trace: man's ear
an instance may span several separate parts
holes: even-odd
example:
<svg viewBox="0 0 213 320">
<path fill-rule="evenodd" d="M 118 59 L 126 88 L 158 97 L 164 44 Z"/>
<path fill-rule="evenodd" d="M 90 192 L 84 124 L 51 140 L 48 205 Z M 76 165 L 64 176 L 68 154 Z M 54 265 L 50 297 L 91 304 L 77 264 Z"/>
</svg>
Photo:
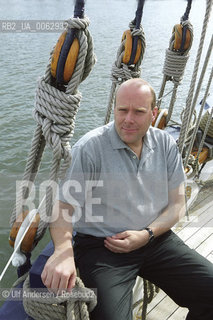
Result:
<svg viewBox="0 0 213 320">
<path fill-rule="evenodd" d="M 158 112 L 158 107 L 154 107 L 152 111 L 152 122 L 156 119 Z"/>
</svg>

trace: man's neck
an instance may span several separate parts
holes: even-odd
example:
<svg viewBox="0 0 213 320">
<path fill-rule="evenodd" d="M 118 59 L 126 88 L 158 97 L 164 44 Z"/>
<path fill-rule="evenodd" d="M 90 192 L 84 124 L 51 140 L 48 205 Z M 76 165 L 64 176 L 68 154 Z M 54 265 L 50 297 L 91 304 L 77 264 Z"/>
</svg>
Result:
<svg viewBox="0 0 213 320">
<path fill-rule="evenodd" d="M 128 145 L 133 152 L 137 155 L 138 159 L 142 158 L 141 157 L 142 150 L 143 146 L 143 139 L 141 143 L 137 145 L 133 145 L 133 144 Z"/>
</svg>

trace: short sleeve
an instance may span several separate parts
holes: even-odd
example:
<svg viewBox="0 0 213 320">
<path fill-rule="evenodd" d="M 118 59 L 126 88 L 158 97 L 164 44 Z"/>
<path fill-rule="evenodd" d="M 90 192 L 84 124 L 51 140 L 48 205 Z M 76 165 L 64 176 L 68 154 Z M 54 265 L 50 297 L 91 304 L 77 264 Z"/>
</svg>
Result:
<svg viewBox="0 0 213 320">
<path fill-rule="evenodd" d="M 177 188 L 181 183 L 185 181 L 186 177 L 185 176 L 182 159 L 181 155 L 180 155 L 178 147 L 176 143 L 173 139 L 174 138 L 170 138 L 169 145 L 168 155 L 167 162 L 168 182 L 168 184 L 169 190 Z"/>
<path fill-rule="evenodd" d="M 58 200 L 63 202 L 68 203 L 75 207 L 76 206 L 84 207 L 83 206 L 85 202 L 86 194 L 85 187 L 88 181 L 96 179 L 95 166 L 93 162 L 87 153 L 80 147 L 73 147 L 71 152 L 72 158 L 71 164 L 67 171 L 65 179 L 61 181 L 59 187 Z"/>
</svg>

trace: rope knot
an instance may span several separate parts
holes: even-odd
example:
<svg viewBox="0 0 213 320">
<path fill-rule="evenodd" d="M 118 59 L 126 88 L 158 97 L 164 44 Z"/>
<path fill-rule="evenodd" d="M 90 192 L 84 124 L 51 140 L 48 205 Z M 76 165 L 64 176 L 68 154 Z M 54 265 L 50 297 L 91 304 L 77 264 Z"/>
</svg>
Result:
<svg viewBox="0 0 213 320">
<path fill-rule="evenodd" d="M 175 25 L 173 29 L 172 35 L 170 40 L 169 47 L 166 51 L 165 59 L 164 63 L 163 72 L 168 79 L 171 80 L 177 85 L 180 83 L 183 77 L 185 69 L 185 67 L 189 57 L 189 52 L 192 44 L 193 38 L 193 28 L 189 20 L 185 20 L 187 21 L 183 21 L 181 25 L 180 24 Z M 185 49 L 182 51 L 176 48 L 181 47 L 181 43 L 183 34 L 183 27 L 187 27 L 187 29 L 186 33 L 188 38 L 187 39 L 187 43 L 186 47 L 184 46 Z"/>
<path fill-rule="evenodd" d="M 131 78 L 141 77 L 140 76 L 141 70 L 140 66 L 142 61 L 145 49 L 145 37 L 142 26 L 140 24 L 140 29 L 135 29 L 135 26 L 131 21 L 129 25 L 132 37 L 137 36 L 138 36 L 142 43 L 142 46 L 140 56 L 138 62 L 134 64 L 130 65 L 123 63 L 123 58 L 125 50 L 125 44 L 127 40 L 126 38 L 123 39 L 117 53 L 117 58 L 112 67 L 111 74 L 111 80 L 115 83 L 119 84 Z"/>
<path fill-rule="evenodd" d="M 167 49 L 166 52 L 163 70 L 163 73 L 171 79 L 174 83 L 178 83 L 182 80 L 184 73 L 186 64 L 188 60 L 189 56 L 190 55 L 180 55 L 180 54 L 169 49 Z"/>
<path fill-rule="evenodd" d="M 123 63 L 120 64 L 120 67 L 118 67 L 116 62 L 115 62 L 112 67 L 111 74 L 111 79 L 113 83 L 120 84 L 125 81 L 132 78 L 136 78 L 140 76 L 140 68 L 136 71 L 132 68 Z"/>
<path fill-rule="evenodd" d="M 190 21 L 191 20 L 184 20 L 186 21 L 181 21 L 181 24 L 183 27 L 186 26 L 192 30 L 193 30 L 193 27 Z"/>
<path fill-rule="evenodd" d="M 35 108 L 33 112 L 34 118 L 38 124 L 42 127 L 42 131 L 46 141 L 53 151 L 55 158 L 60 159 L 68 156 L 66 150 L 67 146 L 70 150 L 69 143 L 70 139 L 73 135 L 75 122 L 75 118 L 77 113 L 81 98 L 81 94 L 77 92 L 73 95 L 68 95 L 45 82 L 43 77 L 38 83 L 36 94 Z"/>
<path fill-rule="evenodd" d="M 36 320 L 59 320 L 57 319 L 66 320 L 89 320 L 89 313 L 93 310 L 96 305 L 97 301 L 95 294 L 91 289 L 85 288 L 82 281 L 77 277 L 75 286 L 70 293 L 65 291 L 60 295 L 55 294 L 46 290 L 41 290 L 30 288 L 29 275 L 25 281 L 23 285 L 23 305 L 25 310 L 28 315 L 32 317 Z"/>
<path fill-rule="evenodd" d="M 88 18 L 88 17 L 81 18 L 77 17 L 78 18 L 71 18 L 67 20 L 65 20 L 64 25 L 64 26 L 66 29 L 70 29 L 74 28 L 75 29 L 79 29 L 80 31 L 80 29 L 84 30 L 89 26 L 90 22 Z"/>
</svg>

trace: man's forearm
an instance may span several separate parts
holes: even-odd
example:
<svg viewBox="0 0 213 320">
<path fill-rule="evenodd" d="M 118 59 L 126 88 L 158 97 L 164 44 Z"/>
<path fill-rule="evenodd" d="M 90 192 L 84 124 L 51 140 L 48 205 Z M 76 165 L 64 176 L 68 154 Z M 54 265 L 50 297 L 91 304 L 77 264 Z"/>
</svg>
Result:
<svg viewBox="0 0 213 320">
<path fill-rule="evenodd" d="M 156 237 L 162 234 L 170 229 L 185 215 L 185 195 L 184 184 L 181 184 L 177 189 L 170 191 L 169 196 L 169 203 L 168 205 L 158 218 L 149 225 L 149 228 L 151 228 L 155 237 Z"/>
<path fill-rule="evenodd" d="M 72 206 L 68 204 L 64 203 L 60 201 L 57 201 L 54 206 L 53 209 L 52 217 L 52 221 L 50 225 L 50 233 L 56 250 L 57 249 L 67 246 L 68 247 L 72 246 L 72 232 L 73 232 L 71 220 L 72 215 L 74 210 Z"/>
<path fill-rule="evenodd" d="M 41 277 L 43 282 L 46 287 L 57 292 L 61 290 L 71 289 L 74 287 L 76 278 L 76 271 L 74 259 L 74 255 L 72 245 L 72 230 L 71 217 L 74 210 L 73 207 L 60 201 L 57 201 L 53 209 L 52 217 L 52 221 L 50 225 L 50 231 L 54 245 L 55 249 L 53 255 L 48 259 L 42 272 Z"/>
</svg>

